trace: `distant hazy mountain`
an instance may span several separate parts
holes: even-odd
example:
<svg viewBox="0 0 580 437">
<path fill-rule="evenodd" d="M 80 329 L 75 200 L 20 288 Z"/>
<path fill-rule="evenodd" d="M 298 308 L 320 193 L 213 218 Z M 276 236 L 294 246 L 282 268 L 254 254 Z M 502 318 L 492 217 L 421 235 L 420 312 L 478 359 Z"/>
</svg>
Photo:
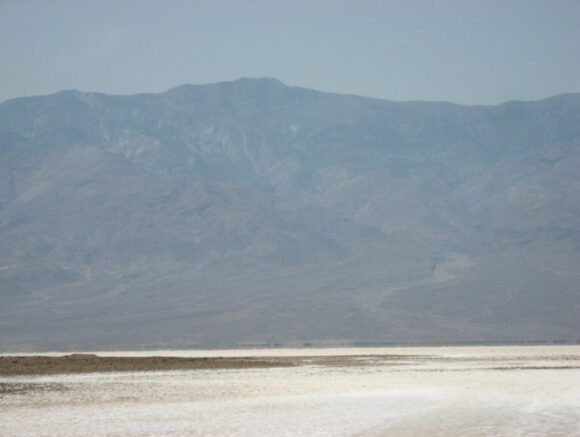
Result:
<svg viewBox="0 0 580 437">
<path fill-rule="evenodd" d="M 244 79 L 201 86 L 185 85 L 163 93 L 121 96 L 65 91 L 47 96 L 11 100 L 0 104 L 0 347 L 6 350 L 134 348 L 145 346 L 210 346 L 259 343 L 354 342 L 573 341 L 580 338 L 580 94 L 563 95 L 536 102 L 510 102 L 496 106 L 466 106 L 444 103 L 386 101 L 289 87 L 273 79 Z"/>
</svg>

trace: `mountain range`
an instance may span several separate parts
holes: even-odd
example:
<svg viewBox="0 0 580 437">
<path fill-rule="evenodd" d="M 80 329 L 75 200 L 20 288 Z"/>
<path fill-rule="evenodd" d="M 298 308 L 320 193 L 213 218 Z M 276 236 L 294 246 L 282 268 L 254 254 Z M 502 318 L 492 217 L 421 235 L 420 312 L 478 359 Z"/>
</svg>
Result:
<svg viewBox="0 0 580 437">
<path fill-rule="evenodd" d="M 513 101 L 494 106 L 468 106 L 438 102 L 398 102 L 291 87 L 271 78 L 244 79 L 213 84 L 180 86 L 159 94 L 121 96 L 73 91 L 10 100 L 0 104 L 0 349 L 12 351 L 130 349 L 154 347 L 227 347 L 239 345 L 362 344 L 438 344 L 442 343 L 580 341 L 580 94 L 565 94 L 534 102 Z"/>
</svg>

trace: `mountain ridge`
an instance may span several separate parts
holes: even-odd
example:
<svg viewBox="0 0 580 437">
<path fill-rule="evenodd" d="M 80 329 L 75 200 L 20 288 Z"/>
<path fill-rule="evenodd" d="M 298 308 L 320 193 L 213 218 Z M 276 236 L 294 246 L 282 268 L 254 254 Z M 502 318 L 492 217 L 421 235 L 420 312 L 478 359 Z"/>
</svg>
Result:
<svg viewBox="0 0 580 437">
<path fill-rule="evenodd" d="M 5 249 L 0 256 L 0 343 L 4 349 L 148 347 L 153 344 L 207 346 L 248 343 L 353 342 L 434 343 L 480 341 L 576 341 L 579 326 L 580 204 L 580 94 L 561 95 L 535 102 L 509 102 L 493 106 L 466 106 L 448 103 L 397 102 L 289 87 L 274 79 L 245 79 L 202 86 L 184 85 L 162 93 L 126 96 L 73 92 L 11 100 L 0 105 L 0 243 Z"/>
<path fill-rule="evenodd" d="M 13 101 L 28 99 L 34 99 L 54 96 L 58 94 L 80 94 L 115 97 L 156 96 L 180 89 L 224 86 L 229 86 L 244 82 L 266 83 L 282 86 L 286 88 L 310 91 L 318 93 L 380 101 L 395 103 L 405 103 L 444 104 L 459 106 L 466 108 L 473 107 L 489 108 L 514 103 L 538 103 L 546 101 L 573 98 L 580 98 L 580 92 L 567 92 L 548 96 L 543 98 L 526 100 L 518 99 L 512 99 L 493 104 L 460 103 L 444 100 L 397 100 L 347 93 L 328 91 L 320 91 L 309 87 L 289 85 L 273 77 L 239 77 L 241 78 L 210 83 L 203 83 L 199 84 L 187 83 L 181 84 L 159 92 L 151 92 L 131 94 L 119 94 L 96 91 L 86 91 L 75 89 L 67 89 L 45 94 L 21 97 L 10 98 L 1 102 L 0 105 Z"/>
</svg>

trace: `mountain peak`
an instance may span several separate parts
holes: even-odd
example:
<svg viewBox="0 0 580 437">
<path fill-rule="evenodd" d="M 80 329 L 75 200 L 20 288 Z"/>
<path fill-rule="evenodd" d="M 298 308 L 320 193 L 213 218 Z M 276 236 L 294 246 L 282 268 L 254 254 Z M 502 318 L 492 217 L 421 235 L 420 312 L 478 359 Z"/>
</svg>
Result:
<svg viewBox="0 0 580 437">
<path fill-rule="evenodd" d="M 222 83 L 245 84 L 249 84 L 249 83 L 253 84 L 283 86 L 288 86 L 276 78 L 270 77 L 242 77 L 232 81 L 220 82 Z"/>
<path fill-rule="evenodd" d="M 185 92 L 198 89 L 212 89 L 235 90 L 252 89 L 252 90 L 281 88 L 285 88 L 288 86 L 277 79 L 264 77 L 256 78 L 243 77 L 234 80 L 205 84 L 185 84 L 169 89 L 166 93 L 176 93 Z"/>
</svg>

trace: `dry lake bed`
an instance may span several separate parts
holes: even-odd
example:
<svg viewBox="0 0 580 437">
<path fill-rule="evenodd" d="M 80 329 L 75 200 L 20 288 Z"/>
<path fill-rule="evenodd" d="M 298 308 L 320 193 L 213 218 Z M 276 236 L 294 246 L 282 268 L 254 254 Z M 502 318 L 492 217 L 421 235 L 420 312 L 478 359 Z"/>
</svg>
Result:
<svg viewBox="0 0 580 437">
<path fill-rule="evenodd" d="M 385 348 L 274 350 L 116 352 L 65 356 L 58 354 L 0 356 L 0 435 L 5 436 L 297 436 L 580 436 L 580 346 L 504 346 L 492 347 Z"/>
</svg>

